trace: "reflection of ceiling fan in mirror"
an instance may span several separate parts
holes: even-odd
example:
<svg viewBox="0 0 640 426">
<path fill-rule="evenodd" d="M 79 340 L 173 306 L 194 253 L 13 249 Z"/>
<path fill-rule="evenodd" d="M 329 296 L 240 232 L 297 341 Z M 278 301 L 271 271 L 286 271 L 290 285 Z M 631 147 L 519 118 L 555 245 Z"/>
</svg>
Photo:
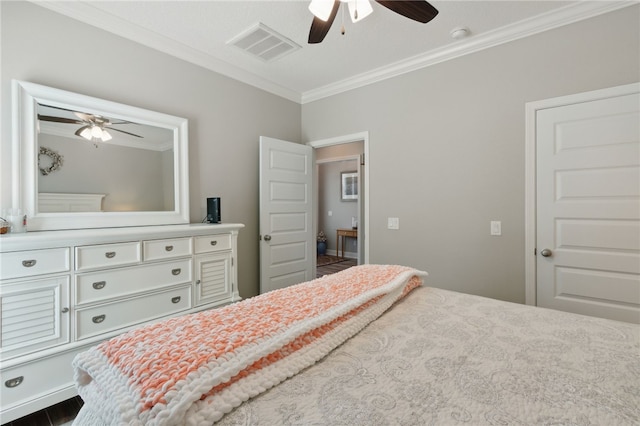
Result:
<svg viewBox="0 0 640 426">
<path fill-rule="evenodd" d="M 44 121 L 71 124 L 77 124 L 82 125 L 73 133 L 89 141 L 100 141 L 105 142 L 111 140 L 112 136 L 108 131 L 115 131 L 139 138 L 142 138 L 142 136 L 119 129 L 112 126 L 122 124 L 134 124 L 130 122 L 122 120 L 118 121 L 114 121 L 101 115 L 79 112 L 70 110 L 65 110 L 73 112 L 76 118 L 59 117 L 55 116 L 38 114 L 38 119 Z"/>
</svg>

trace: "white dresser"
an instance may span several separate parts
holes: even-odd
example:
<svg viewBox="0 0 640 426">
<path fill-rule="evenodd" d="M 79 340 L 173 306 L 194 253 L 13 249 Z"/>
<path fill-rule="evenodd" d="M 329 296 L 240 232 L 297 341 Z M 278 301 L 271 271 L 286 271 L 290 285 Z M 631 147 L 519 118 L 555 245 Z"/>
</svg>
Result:
<svg viewBox="0 0 640 426">
<path fill-rule="evenodd" d="M 48 231 L 3 235 L 0 239 L 0 316 L 1 402 L 0 423 L 8 422 L 76 395 L 71 365 L 74 356 L 87 348 L 136 326 L 163 318 L 185 314 L 226 304 L 239 300 L 237 280 L 237 236 L 242 224 L 194 224 L 62 231 Z"/>
</svg>

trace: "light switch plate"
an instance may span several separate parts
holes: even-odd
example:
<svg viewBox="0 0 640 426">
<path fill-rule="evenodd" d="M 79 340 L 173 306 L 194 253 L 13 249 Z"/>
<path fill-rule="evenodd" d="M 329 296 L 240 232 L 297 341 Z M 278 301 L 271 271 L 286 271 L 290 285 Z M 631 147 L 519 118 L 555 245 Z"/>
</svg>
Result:
<svg viewBox="0 0 640 426">
<path fill-rule="evenodd" d="M 490 224 L 490 235 L 495 236 L 501 236 L 501 221 L 491 221 Z"/>
<path fill-rule="evenodd" d="M 388 220 L 388 229 L 392 229 L 396 230 L 399 229 L 399 218 L 395 217 L 389 217 Z"/>
</svg>

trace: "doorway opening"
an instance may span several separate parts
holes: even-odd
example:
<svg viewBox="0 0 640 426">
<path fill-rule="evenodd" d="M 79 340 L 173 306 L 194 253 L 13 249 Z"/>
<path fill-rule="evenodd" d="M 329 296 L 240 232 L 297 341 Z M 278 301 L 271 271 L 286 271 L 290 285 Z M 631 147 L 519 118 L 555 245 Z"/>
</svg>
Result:
<svg viewBox="0 0 640 426">
<path fill-rule="evenodd" d="M 341 271 L 350 267 L 368 262 L 367 235 L 368 192 L 367 188 L 368 176 L 368 168 L 366 162 L 368 147 L 368 132 L 308 143 L 314 148 L 316 162 L 314 195 L 315 201 L 314 229 L 317 235 L 322 234 L 318 239 L 318 252 L 316 270 L 316 277 Z"/>
<path fill-rule="evenodd" d="M 361 141 L 348 144 L 335 145 L 316 149 L 316 170 L 318 193 L 316 206 L 317 224 L 317 267 L 323 269 L 323 275 L 334 269 L 344 269 L 347 262 L 353 265 L 358 263 L 358 225 L 360 217 L 358 206 L 359 190 L 359 168 L 363 145 Z"/>
<path fill-rule="evenodd" d="M 322 256 L 318 256 L 318 265 L 316 269 L 316 279 L 325 275 L 333 274 L 357 265 L 357 260 L 355 259 L 346 258 L 337 262 L 333 263 L 331 262 L 327 264 L 321 264 Z"/>
</svg>

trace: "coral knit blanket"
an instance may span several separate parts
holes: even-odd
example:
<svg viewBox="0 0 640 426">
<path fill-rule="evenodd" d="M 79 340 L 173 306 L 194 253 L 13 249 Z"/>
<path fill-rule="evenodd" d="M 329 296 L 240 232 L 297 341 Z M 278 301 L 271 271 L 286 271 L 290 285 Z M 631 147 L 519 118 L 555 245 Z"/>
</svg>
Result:
<svg viewBox="0 0 640 426">
<path fill-rule="evenodd" d="M 166 320 L 130 331 L 100 344 L 77 356 L 73 362 L 78 391 L 88 408 L 106 424 L 150 425 L 211 424 L 246 400 L 267 390 L 316 362 L 378 317 L 396 301 L 421 284 L 427 273 L 403 266 L 389 265 L 362 265 L 308 282 L 271 292 L 224 307 Z"/>
</svg>

